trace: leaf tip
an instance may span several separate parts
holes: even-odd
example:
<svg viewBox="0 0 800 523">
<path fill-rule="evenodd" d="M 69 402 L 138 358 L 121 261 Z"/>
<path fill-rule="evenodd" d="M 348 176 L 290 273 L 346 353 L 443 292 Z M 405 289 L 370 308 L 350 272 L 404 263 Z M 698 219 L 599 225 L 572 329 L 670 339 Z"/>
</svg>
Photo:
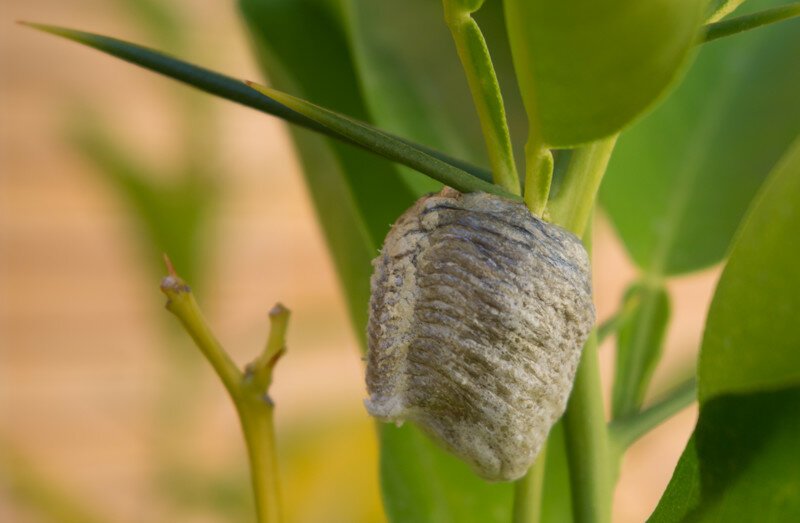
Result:
<svg viewBox="0 0 800 523">
<path fill-rule="evenodd" d="M 69 39 L 80 41 L 79 33 L 76 31 L 57 26 L 22 20 L 18 20 L 15 22 L 19 25 L 34 29 L 42 32 L 51 34 L 56 36 L 60 36 Z"/>
</svg>

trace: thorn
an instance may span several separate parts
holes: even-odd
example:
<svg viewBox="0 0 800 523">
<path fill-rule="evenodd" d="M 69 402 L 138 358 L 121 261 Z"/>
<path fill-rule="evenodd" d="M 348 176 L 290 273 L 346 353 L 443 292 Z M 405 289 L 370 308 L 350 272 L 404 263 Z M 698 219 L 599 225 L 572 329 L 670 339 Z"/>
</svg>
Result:
<svg viewBox="0 0 800 523">
<path fill-rule="evenodd" d="M 172 278 L 177 278 L 178 276 L 174 267 L 170 259 L 166 253 L 162 253 L 163 259 L 167 269 L 169 276 L 174 277 Z"/>
<path fill-rule="evenodd" d="M 179 277 L 170 259 L 166 253 L 163 253 L 163 259 L 169 274 L 163 278 L 160 285 L 160 290 L 172 298 L 171 294 L 174 295 L 191 292 L 191 287 Z M 167 303 L 168 307 L 170 302 Z"/>
</svg>

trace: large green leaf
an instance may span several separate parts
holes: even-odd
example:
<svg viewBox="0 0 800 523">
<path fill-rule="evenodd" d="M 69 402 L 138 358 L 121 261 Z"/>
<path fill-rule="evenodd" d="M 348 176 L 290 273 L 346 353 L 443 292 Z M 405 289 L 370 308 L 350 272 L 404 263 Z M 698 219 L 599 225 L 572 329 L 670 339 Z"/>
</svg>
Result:
<svg viewBox="0 0 800 523">
<path fill-rule="evenodd" d="M 578 0 L 567 2 L 556 0 L 504 0 L 510 41 L 521 91 L 535 141 L 553 147 L 566 147 L 587 143 L 616 133 L 653 104 L 676 78 L 689 57 L 706 14 L 706 2 L 695 0 L 605 0 Z"/>
<path fill-rule="evenodd" d="M 471 100 L 449 32 L 444 22 L 441 3 L 427 0 L 411 0 L 400 2 L 389 0 L 345 0 L 349 17 L 349 34 L 365 99 L 376 122 L 388 130 L 485 164 L 486 160 L 477 121 Z M 414 38 L 408 38 L 413 30 Z"/>
<path fill-rule="evenodd" d="M 476 477 L 465 464 L 454 457 L 439 450 L 431 440 L 412 425 L 408 424 L 400 428 L 384 424 L 380 428 L 381 454 L 381 475 L 385 507 L 389 521 L 422 523 L 509 522 L 512 502 L 512 490 L 508 484 L 497 483 L 489 484 Z"/>
<path fill-rule="evenodd" d="M 301 157 L 307 182 L 346 292 L 359 337 L 364 342 L 371 259 L 382 242 L 388 226 L 424 190 L 424 186 L 398 173 L 394 165 L 351 148 L 298 130 L 293 132 Z M 242 0 L 241 5 L 263 64 L 274 85 L 300 94 L 314 102 L 367 122 L 375 122 L 362 98 L 360 86 L 357 82 L 349 48 L 332 3 L 324 0 Z M 399 429 L 384 424 L 380 428 L 382 489 L 388 518 L 392 521 L 439 522 L 504 522 L 509 520 L 511 507 L 511 485 L 489 484 L 478 478 L 463 464 L 436 446 L 411 425 Z M 315 36 L 307 39 L 297 38 L 301 32 Z M 422 118 L 421 114 L 413 113 L 408 118 Z"/>
<path fill-rule="evenodd" d="M 776 170 L 745 220 L 732 250 L 729 262 L 720 280 L 709 313 L 698 369 L 700 416 L 693 438 L 682 456 L 672 480 L 651 521 L 658 522 L 691 521 L 781 522 L 800 520 L 800 352 L 800 331 L 797 326 L 800 303 L 800 245 L 797 241 L 800 224 L 800 143 L 799 139 Z"/>
<path fill-rule="evenodd" d="M 442 4 L 431 0 L 344 0 L 349 16 L 349 33 L 364 95 L 376 124 L 392 132 L 481 164 L 487 163 L 482 135 L 465 76 L 460 64 L 450 33 L 444 22 Z M 513 138 L 524 138 L 524 112 L 513 74 L 504 25 L 501 2 L 488 2 L 476 15 L 490 50 L 501 87 Z M 524 141 L 517 140 L 515 149 L 521 153 Z"/>
<path fill-rule="evenodd" d="M 155 50 L 110 37 L 54 26 L 24 22 L 28 26 L 75 41 L 187 84 L 209 93 L 278 117 L 297 125 L 334 138 L 344 143 L 358 146 L 376 154 L 382 154 L 362 138 L 369 136 L 398 143 L 402 150 L 396 151 L 391 159 L 406 164 L 421 164 L 406 156 L 408 152 L 429 156 L 453 168 L 464 171 L 485 181 L 491 181 L 492 177 L 489 171 L 431 148 L 388 133 L 362 122 L 360 126 L 361 139 L 353 139 L 348 135 L 300 114 L 247 86 L 244 82 L 181 60 Z M 196 126 L 191 126 L 183 132 L 191 137 L 198 123 L 192 122 Z M 334 115 L 340 118 L 344 115 Z"/>
<path fill-rule="evenodd" d="M 439 188 L 444 184 L 463 192 L 485 192 L 500 195 L 510 199 L 522 199 L 518 196 L 510 193 L 498 185 L 483 180 L 393 136 L 379 131 L 368 124 L 311 103 L 307 101 L 253 82 L 246 83 L 267 97 L 310 119 L 336 134 L 390 160 L 403 163 L 421 173 L 440 183 L 435 185 L 426 184 L 430 189 Z M 412 188 L 423 189 L 421 185 L 412 182 Z"/>
<path fill-rule="evenodd" d="M 744 393 L 769 388 L 800 385 L 800 330 L 797 323 L 800 318 L 800 193 L 800 139 L 798 139 L 766 187 L 764 193 L 746 220 L 717 289 L 709 315 L 699 363 L 699 400 L 704 401 L 726 393 Z"/>
<path fill-rule="evenodd" d="M 800 88 L 800 68 L 796 57 L 800 54 L 800 32 L 796 21 L 781 24 L 704 45 L 697 61 L 676 92 L 651 115 L 621 136 L 601 189 L 601 201 L 636 263 L 650 273 L 667 275 L 688 272 L 716 263 L 724 256 L 741 217 L 764 178 L 800 130 L 800 105 L 796 102 Z M 746 4 L 747 9 L 762 9 L 777 2 L 752 0 Z"/>
</svg>

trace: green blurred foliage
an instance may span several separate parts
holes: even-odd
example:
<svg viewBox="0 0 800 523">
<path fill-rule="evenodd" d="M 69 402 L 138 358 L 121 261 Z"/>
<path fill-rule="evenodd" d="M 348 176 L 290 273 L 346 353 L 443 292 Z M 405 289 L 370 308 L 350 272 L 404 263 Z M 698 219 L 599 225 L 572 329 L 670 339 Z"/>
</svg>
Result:
<svg viewBox="0 0 800 523">
<path fill-rule="evenodd" d="M 217 198 L 218 183 L 205 162 L 187 161 L 168 171 L 147 165 L 133 149 L 116 138 L 109 126 L 102 118 L 85 109 L 74 111 L 67 133 L 70 140 L 125 203 L 136 221 L 144 259 L 156 275 L 164 274 L 162 254 L 167 253 L 176 267 L 180 268 L 189 280 L 203 286 L 201 276 L 207 256 L 209 241 L 207 232 Z M 198 149 L 186 154 L 210 156 Z"/>
<path fill-rule="evenodd" d="M 646 273 L 656 276 L 681 274 L 697 270 L 719 262 L 726 254 L 732 236 L 758 187 L 800 130 L 800 104 L 796 103 L 800 85 L 800 69 L 796 60 L 800 51 L 800 33 L 797 21 L 790 21 L 704 45 L 696 62 L 673 94 L 649 116 L 621 136 L 601 189 L 601 202 L 634 260 Z M 781 3 L 774 0 L 752 0 L 739 10 L 743 13 Z"/>
<path fill-rule="evenodd" d="M 617 333 L 617 343 L 615 375 L 612 393 L 612 417 L 623 417 L 637 412 L 641 407 L 651 378 L 661 356 L 665 336 L 670 317 L 670 306 L 668 292 L 660 284 L 636 284 L 629 288 L 623 300 L 622 310 L 630 309 L 630 314 Z"/>
<path fill-rule="evenodd" d="M 800 273 L 797 263 L 800 251 L 796 240 L 800 222 L 800 140 L 793 147 L 780 163 L 743 223 L 716 291 L 709 313 L 698 369 L 700 416 L 695 432 L 680 461 L 664 497 L 651 518 L 654 522 L 700 521 L 782 522 L 800 519 L 800 455 L 797 444 L 800 439 L 800 332 L 797 328 L 797 314 L 800 309 Z"/>
</svg>

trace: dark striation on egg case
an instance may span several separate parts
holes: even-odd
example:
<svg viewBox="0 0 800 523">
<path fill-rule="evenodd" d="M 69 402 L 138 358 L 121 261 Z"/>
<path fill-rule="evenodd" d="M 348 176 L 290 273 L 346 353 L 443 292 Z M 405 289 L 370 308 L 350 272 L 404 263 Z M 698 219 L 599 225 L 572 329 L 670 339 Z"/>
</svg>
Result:
<svg viewBox="0 0 800 523">
<path fill-rule="evenodd" d="M 523 204 L 485 193 L 463 194 L 448 188 L 439 193 L 421 198 L 398 219 L 387 236 L 380 256 L 374 260 L 368 330 L 367 407 L 370 414 L 384 421 L 400 423 L 409 419 L 471 466 L 479 476 L 495 481 L 511 481 L 523 476 L 534 461 L 551 427 L 565 411 L 582 348 L 594 322 L 589 258 L 580 240 L 570 232 L 534 217 Z"/>
</svg>

